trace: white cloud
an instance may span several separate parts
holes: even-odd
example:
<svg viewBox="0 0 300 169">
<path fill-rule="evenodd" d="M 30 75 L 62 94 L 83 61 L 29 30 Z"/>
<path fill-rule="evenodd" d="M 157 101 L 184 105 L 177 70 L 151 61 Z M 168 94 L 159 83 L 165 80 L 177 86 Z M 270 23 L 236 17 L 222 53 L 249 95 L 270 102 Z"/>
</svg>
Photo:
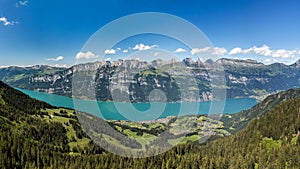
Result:
<svg viewBox="0 0 300 169">
<path fill-rule="evenodd" d="M 268 46 L 266 45 L 264 45 L 260 47 L 255 46 L 248 49 L 244 49 L 244 50 L 238 47 L 233 49 L 229 52 L 229 55 L 242 54 L 253 54 L 261 56 L 271 57 L 278 58 L 293 58 L 298 54 L 300 54 L 300 51 L 294 50 L 284 50 L 286 49 L 273 50 Z"/>
<path fill-rule="evenodd" d="M 254 53 L 255 54 L 265 56 L 271 56 L 273 51 L 271 50 L 269 46 L 265 45 L 261 46 L 263 47 L 258 47 L 254 46 L 252 49 L 248 49 L 247 52 L 249 52 L 253 51 Z"/>
<path fill-rule="evenodd" d="M 147 45 L 140 43 L 142 44 L 136 44 L 135 47 L 131 48 L 134 50 L 139 50 L 141 51 L 146 50 L 150 50 L 148 49 L 159 47 L 158 45 L 153 45 L 149 46 L 151 45 Z"/>
<path fill-rule="evenodd" d="M 64 57 L 63 56 L 59 56 L 56 58 L 49 58 L 46 60 L 51 61 L 59 61 L 64 59 Z"/>
<path fill-rule="evenodd" d="M 186 52 L 186 50 L 182 48 L 178 48 L 174 51 L 175 53 Z"/>
<path fill-rule="evenodd" d="M 122 53 L 126 53 L 130 52 L 126 49 L 122 51 L 124 52 Z"/>
<path fill-rule="evenodd" d="M 191 50 L 191 54 L 193 55 L 198 54 L 208 53 L 214 55 L 221 55 L 219 56 L 227 54 L 227 49 L 218 47 L 213 47 L 215 48 L 210 47 L 206 47 L 204 48 L 194 48 Z"/>
<path fill-rule="evenodd" d="M 273 59 L 265 59 L 264 61 L 265 63 L 269 63 L 273 62 Z"/>
<path fill-rule="evenodd" d="M 118 51 L 121 51 L 121 48 L 117 48 Z"/>
<path fill-rule="evenodd" d="M 229 55 L 239 54 L 243 52 L 241 48 L 237 47 L 233 49 L 229 52 Z"/>
<path fill-rule="evenodd" d="M 294 50 L 291 51 L 283 49 L 278 49 L 280 50 L 273 51 L 272 56 L 276 58 L 291 58 L 295 57 L 298 53 L 300 51 Z"/>
<path fill-rule="evenodd" d="M 262 61 L 265 65 L 266 64 L 279 63 L 281 62 L 277 60 L 272 58 L 273 59 L 266 58 L 268 59 L 266 59 Z"/>
<path fill-rule="evenodd" d="M 223 55 L 227 54 L 227 49 L 218 47 L 215 47 L 213 50 L 212 54 L 215 55 Z"/>
<path fill-rule="evenodd" d="M 5 17 L 0 17 L 0 22 L 2 22 L 4 26 L 14 25 L 16 22 L 14 21 L 7 21 L 9 20 Z"/>
<path fill-rule="evenodd" d="M 196 55 L 194 54 L 200 53 L 204 53 L 208 52 L 211 48 L 212 47 L 206 47 L 204 48 L 194 48 L 191 50 L 191 54 Z"/>
<path fill-rule="evenodd" d="M 116 54 L 116 50 L 112 49 L 108 49 L 103 52 L 106 54 Z"/>
<path fill-rule="evenodd" d="M 23 6 L 27 6 L 28 4 L 28 0 L 22 0 L 16 3 L 16 7 Z"/>
<path fill-rule="evenodd" d="M 76 59 L 88 59 L 97 58 L 98 56 L 93 53 L 89 51 L 87 52 L 80 52 L 76 54 Z"/>
<path fill-rule="evenodd" d="M 54 67 L 66 68 L 69 67 L 65 64 L 61 65 L 59 64 L 55 64 Z"/>
</svg>

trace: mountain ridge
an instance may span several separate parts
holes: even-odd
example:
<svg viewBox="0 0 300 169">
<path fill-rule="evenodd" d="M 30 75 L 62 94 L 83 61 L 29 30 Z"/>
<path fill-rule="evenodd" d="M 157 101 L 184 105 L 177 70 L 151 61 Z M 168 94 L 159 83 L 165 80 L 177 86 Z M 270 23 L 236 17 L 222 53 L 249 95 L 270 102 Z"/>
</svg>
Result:
<svg viewBox="0 0 300 169">
<path fill-rule="evenodd" d="M 181 79 L 196 79 L 198 87 L 196 91 L 190 90 L 196 88 L 191 86 L 181 94 L 188 93 L 192 100 L 188 100 L 185 96 L 180 96 L 187 99 L 186 101 L 208 101 L 213 99 L 212 87 L 210 83 L 211 79 L 209 75 L 209 69 L 217 65 L 222 66 L 224 70 L 225 86 L 217 86 L 218 91 L 226 89 L 228 98 L 243 97 L 259 97 L 282 90 L 300 87 L 300 60 L 291 65 L 287 65 L 275 63 L 270 65 L 265 65 L 254 60 L 239 60 L 222 58 L 214 62 L 208 60 L 203 62 L 198 59 L 196 62 L 188 58 L 180 62 L 175 62 L 171 61 L 165 62 L 161 60 L 157 60 L 154 64 L 158 66 L 168 64 L 170 67 L 165 66 L 168 71 L 176 64 L 185 64 L 194 75 L 191 78 L 179 70 L 174 72 L 172 76 L 177 76 Z M 107 61 L 103 62 L 94 62 L 76 65 L 69 68 L 62 68 L 48 72 L 39 71 L 33 74 L 29 74 L 18 72 L 12 78 L 10 73 L 5 73 L 5 69 L 0 69 L 0 79 L 4 79 L 5 82 L 15 87 L 62 95 L 70 97 L 74 96 L 72 86 L 78 85 L 72 81 L 75 75 L 79 75 L 78 71 L 83 73 L 83 77 L 90 85 L 81 87 L 86 90 L 81 93 L 90 93 L 87 95 L 92 95 L 91 91 L 95 91 L 97 84 L 92 84 L 107 80 L 108 84 L 117 83 L 116 87 L 121 88 L 121 92 L 130 93 L 126 86 L 135 85 L 132 81 L 139 72 L 139 66 L 145 69 L 146 62 L 135 60 L 119 60 L 112 62 Z M 132 73 L 123 81 L 118 80 L 116 73 L 121 70 L 120 65 L 126 65 Z M 163 84 L 153 77 L 148 77 L 154 80 L 148 81 L 149 89 L 146 93 L 150 93 L 152 89 L 160 89 Z M 132 101 L 148 101 L 142 92 L 131 95 Z M 96 96 L 98 100 L 105 101 L 113 100 L 109 93 L 105 96 Z M 179 96 L 173 95 L 169 100 L 176 100 Z M 99 87 L 95 93 L 103 93 Z M 107 84 L 98 84 L 98 85 L 106 85 L 103 89 L 108 88 Z M 142 82 L 137 81 L 134 83 L 142 84 Z M 104 90 L 105 93 L 113 92 Z M 146 86 L 139 85 L 144 88 Z M 103 75 L 106 79 L 103 80 Z M 4 78 L 9 77 L 9 80 Z M 186 80 L 181 80 L 191 83 Z"/>
</svg>

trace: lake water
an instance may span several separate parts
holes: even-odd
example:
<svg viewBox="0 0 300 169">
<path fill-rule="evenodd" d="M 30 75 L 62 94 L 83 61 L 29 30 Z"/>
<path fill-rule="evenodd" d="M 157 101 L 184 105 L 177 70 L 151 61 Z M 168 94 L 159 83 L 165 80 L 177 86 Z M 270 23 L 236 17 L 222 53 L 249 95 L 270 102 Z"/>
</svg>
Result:
<svg viewBox="0 0 300 169">
<path fill-rule="evenodd" d="M 105 119 L 118 120 L 127 120 L 136 121 L 147 120 L 151 120 L 159 118 L 164 118 L 168 116 L 175 116 L 193 114 L 219 114 L 224 113 L 231 114 L 236 113 L 240 111 L 249 109 L 257 103 L 256 99 L 250 98 L 240 98 L 228 99 L 221 101 L 212 101 L 196 103 L 153 103 L 131 103 L 109 102 L 102 102 L 86 100 L 74 99 L 67 97 L 51 94 L 21 89 L 17 89 L 33 98 L 46 102 L 54 106 L 61 107 L 70 108 L 92 114 Z"/>
</svg>

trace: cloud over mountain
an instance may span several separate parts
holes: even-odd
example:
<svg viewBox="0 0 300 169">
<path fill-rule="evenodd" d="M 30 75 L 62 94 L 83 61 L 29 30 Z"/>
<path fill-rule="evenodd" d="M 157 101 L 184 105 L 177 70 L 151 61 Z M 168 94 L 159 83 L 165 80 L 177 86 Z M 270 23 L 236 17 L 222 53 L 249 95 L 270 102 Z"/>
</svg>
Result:
<svg viewBox="0 0 300 169">
<path fill-rule="evenodd" d="M 51 61 L 59 61 L 64 59 L 64 57 L 63 56 L 59 56 L 55 58 L 49 58 L 46 60 Z"/>
<path fill-rule="evenodd" d="M 221 56 L 227 54 L 227 49 L 220 47 L 206 47 L 202 48 L 194 48 L 191 50 L 191 54 L 193 55 L 207 53 L 205 54 L 209 54 Z"/>
<path fill-rule="evenodd" d="M 89 51 L 87 52 L 80 52 L 76 54 L 76 59 L 91 59 L 99 57 L 95 54 Z"/>
<path fill-rule="evenodd" d="M 147 50 L 154 48 L 159 47 L 159 46 L 155 44 L 156 45 L 147 45 L 140 43 L 142 44 L 137 44 L 131 49 L 136 50 L 142 51 Z"/>
<path fill-rule="evenodd" d="M 177 53 L 186 52 L 186 50 L 182 48 L 178 48 L 173 52 Z"/>
<path fill-rule="evenodd" d="M 300 53 L 300 50 L 288 50 L 284 49 L 272 50 L 269 46 L 265 45 L 263 45 L 260 47 L 255 46 L 247 49 L 243 49 L 239 47 L 234 48 L 228 53 L 229 55 L 244 54 L 252 54 L 262 56 L 278 58 L 293 58 Z"/>
<path fill-rule="evenodd" d="M 116 50 L 112 49 L 108 49 L 103 52 L 106 54 L 116 54 Z"/>
</svg>

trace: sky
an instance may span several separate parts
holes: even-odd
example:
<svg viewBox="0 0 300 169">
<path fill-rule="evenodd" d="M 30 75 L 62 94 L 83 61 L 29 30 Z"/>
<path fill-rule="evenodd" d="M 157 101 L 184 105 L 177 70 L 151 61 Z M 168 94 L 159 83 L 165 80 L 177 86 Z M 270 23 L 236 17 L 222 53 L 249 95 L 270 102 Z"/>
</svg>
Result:
<svg viewBox="0 0 300 169">
<path fill-rule="evenodd" d="M 181 0 L 104 0 L 76 0 L 0 0 L 0 66 L 17 65 L 23 66 L 41 64 L 64 66 L 70 66 L 76 63 L 78 58 L 83 59 L 97 59 L 98 55 L 123 56 L 130 52 L 145 51 L 150 49 L 159 48 L 185 56 L 191 56 L 202 53 L 210 53 L 221 57 L 245 59 L 250 58 L 267 64 L 278 62 L 290 64 L 300 59 L 300 1 L 296 0 L 192 0 L 185 1 Z M 88 51 L 81 51 L 88 40 L 95 32 L 107 24 L 121 17 L 142 12 L 159 12 L 174 15 L 184 19 L 193 24 L 206 35 L 214 47 L 195 47 L 191 49 L 177 43 L 170 45 L 162 40 L 148 36 L 127 40 L 123 45 L 104 50 L 101 54 Z"/>
</svg>

